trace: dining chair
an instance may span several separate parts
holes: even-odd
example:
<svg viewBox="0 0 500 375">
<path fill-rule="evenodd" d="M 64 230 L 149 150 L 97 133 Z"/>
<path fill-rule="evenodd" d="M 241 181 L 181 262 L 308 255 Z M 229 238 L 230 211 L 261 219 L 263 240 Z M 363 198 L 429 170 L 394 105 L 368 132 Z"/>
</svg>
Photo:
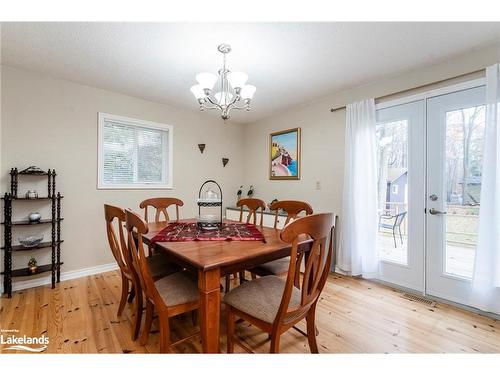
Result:
<svg viewBox="0 0 500 375">
<path fill-rule="evenodd" d="M 175 205 L 176 222 L 179 220 L 179 207 L 184 205 L 183 201 L 177 198 L 167 197 L 160 197 L 156 198 L 150 198 L 142 201 L 139 206 L 142 209 L 144 209 L 144 219 L 146 222 L 150 222 L 148 214 L 149 214 L 148 208 L 150 207 L 155 209 L 154 222 L 170 221 L 170 217 L 168 213 L 168 208 L 173 205 Z M 154 250 L 154 245 L 150 245 L 152 246 L 148 246 L 148 255 L 149 257 Z M 161 220 L 162 213 L 164 220 Z"/>
<path fill-rule="evenodd" d="M 389 213 L 379 215 L 378 230 L 382 229 L 382 228 L 386 229 L 390 229 L 392 231 L 394 243 L 394 247 L 397 248 L 396 235 L 396 229 L 398 230 L 401 243 L 403 245 L 403 241 L 401 231 L 401 225 L 408 211 L 404 211 L 394 215 Z M 394 221 L 391 223 L 387 221 L 393 220 Z"/>
<path fill-rule="evenodd" d="M 144 327 L 140 341 L 143 346 L 147 343 L 155 309 L 158 315 L 160 338 L 160 353 L 169 353 L 171 347 L 199 335 L 199 331 L 171 344 L 170 336 L 169 318 L 188 312 L 199 309 L 199 294 L 196 280 L 189 272 L 182 270 L 156 280 L 152 275 L 144 249 L 142 235 L 148 232 L 148 224 L 135 213 L 130 210 L 125 210 L 126 227 L 128 234 L 128 244 L 132 257 L 134 267 L 137 271 L 145 295 L 146 305 L 146 315 Z"/>
<path fill-rule="evenodd" d="M 155 222 L 160 222 L 161 215 L 162 213 L 164 217 L 164 221 L 171 221 L 167 210 L 170 206 L 175 205 L 176 219 L 178 222 L 179 218 L 179 207 L 184 205 L 183 201 L 177 198 L 165 197 L 161 197 L 157 198 L 150 198 L 142 201 L 139 206 L 142 209 L 144 209 L 144 220 L 149 223 L 148 212 L 148 208 L 151 207 L 156 209 L 155 214 Z"/>
<path fill-rule="evenodd" d="M 301 212 L 304 212 L 306 216 L 313 214 L 313 209 L 308 203 L 300 201 L 288 200 L 277 201 L 270 205 L 270 210 L 275 211 L 274 229 L 278 228 L 279 212 L 283 211 L 287 214 L 284 224 L 285 227 L 291 222 L 296 219 Z M 290 259 L 287 257 L 281 259 L 275 260 L 258 266 L 250 270 L 253 279 L 256 275 L 260 276 L 275 275 L 284 275 L 288 270 Z"/>
<path fill-rule="evenodd" d="M 284 228 L 280 236 L 283 241 L 292 245 L 288 273 L 286 280 L 277 276 L 271 275 L 254 279 L 235 288 L 224 296 L 223 301 L 226 306 L 227 340 L 227 353 L 233 353 L 235 343 L 247 351 L 252 352 L 246 345 L 238 341 L 235 335 L 236 316 L 259 328 L 269 334 L 271 339 L 270 353 L 279 353 L 280 336 L 305 318 L 307 322 L 307 337 L 311 353 L 318 353 L 316 338 L 315 316 L 316 306 L 328 276 L 332 258 L 332 245 L 335 240 L 333 214 L 329 213 L 323 213 L 300 218 Z M 305 253 L 298 248 L 299 236 L 308 235 L 312 240 L 310 250 Z M 302 278 L 299 270 L 302 258 L 305 258 L 305 269 Z M 331 234 L 331 240 L 327 247 L 328 238 Z"/>
<path fill-rule="evenodd" d="M 253 225 L 257 225 L 257 214 L 260 209 L 260 217 L 259 226 L 262 227 L 263 225 L 263 212 L 267 206 L 263 200 L 255 198 L 245 198 L 239 200 L 236 205 L 240 208 L 240 212 L 239 221 L 244 223 L 243 216 L 245 207 L 247 208 L 248 212 L 245 223 L 250 223 L 253 221 Z M 227 293 L 230 289 L 230 281 L 231 275 L 226 275 L 225 282 L 225 290 Z M 239 272 L 239 277 L 240 283 L 246 281 L 244 275 L 244 270 Z M 238 273 L 233 273 L 234 280 L 238 278 Z"/>
<path fill-rule="evenodd" d="M 237 207 L 240 207 L 240 212 L 239 221 L 243 223 L 243 214 L 245 206 L 248 210 L 248 214 L 246 219 L 246 223 L 250 223 L 253 217 L 253 224 L 257 226 L 257 213 L 260 208 L 260 220 L 259 224 L 262 228 L 263 224 L 263 212 L 267 206 L 263 200 L 255 198 L 245 198 L 241 199 L 237 202 Z"/>
<path fill-rule="evenodd" d="M 127 246 L 123 229 L 125 222 L 125 212 L 122 208 L 105 204 L 104 209 L 105 215 L 107 236 L 110 248 L 120 270 L 122 282 L 122 286 L 121 297 L 118 308 L 117 316 L 121 316 L 127 301 L 131 302 L 135 299 L 133 327 L 132 328 L 132 339 L 136 340 L 139 334 L 142 316 L 143 304 L 142 290 L 138 274 L 133 266 L 132 257 Z M 163 254 L 159 254 L 148 258 L 148 264 L 154 279 L 158 279 L 177 271 L 178 267 L 169 262 Z"/>
</svg>

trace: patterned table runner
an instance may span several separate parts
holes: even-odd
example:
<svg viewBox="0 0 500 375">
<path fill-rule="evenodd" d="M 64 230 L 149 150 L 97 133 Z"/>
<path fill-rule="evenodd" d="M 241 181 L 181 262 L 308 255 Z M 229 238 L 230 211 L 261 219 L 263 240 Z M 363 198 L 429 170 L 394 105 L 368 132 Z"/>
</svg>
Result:
<svg viewBox="0 0 500 375">
<path fill-rule="evenodd" d="M 264 237 L 261 232 L 257 229 L 255 225 L 243 223 L 223 223 L 222 229 L 206 230 L 202 230 L 198 227 L 196 222 L 182 222 L 178 223 L 170 223 L 155 236 L 151 239 L 151 243 L 162 242 L 202 241 L 223 241 L 227 240 L 244 241 L 265 241 Z"/>
</svg>

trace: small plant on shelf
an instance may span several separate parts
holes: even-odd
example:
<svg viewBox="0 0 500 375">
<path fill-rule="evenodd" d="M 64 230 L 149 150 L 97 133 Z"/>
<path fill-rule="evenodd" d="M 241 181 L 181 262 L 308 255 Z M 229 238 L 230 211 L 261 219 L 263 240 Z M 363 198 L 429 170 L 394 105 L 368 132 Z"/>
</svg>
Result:
<svg viewBox="0 0 500 375">
<path fill-rule="evenodd" d="M 33 257 L 31 257 L 28 263 L 29 272 L 32 274 L 34 274 L 36 273 L 38 268 L 37 264 L 37 260 Z"/>
</svg>

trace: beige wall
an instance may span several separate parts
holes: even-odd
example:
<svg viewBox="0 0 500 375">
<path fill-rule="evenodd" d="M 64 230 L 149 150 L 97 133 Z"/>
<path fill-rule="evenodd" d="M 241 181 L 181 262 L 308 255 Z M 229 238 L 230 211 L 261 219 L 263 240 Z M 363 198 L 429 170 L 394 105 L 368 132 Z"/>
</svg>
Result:
<svg viewBox="0 0 500 375">
<path fill-rule="evenodd" d="M 222 183 L 227 203 L 232 205 L 234 194 L 241 183 L 255 186 L 256 196 L 266 200 L 291 198 L 309 201 L 317 212 L 330 210 L 341 214 L 344 165 L 344 142 L 345 110 L 332 113 L 328 109 L 361 99 L 380 96 L 480 69 L 499 60 L 498 47 L 485 48 L 434 66 L 383 79 L 376 83 L 337 93 L 257 122 L 243 126 L 223 123 L 217 118 L 111 92 L 51 78 L 40 74 L 2 66 L 1 166 L 2 192 L 8 188 L 8 171 L 13 165 L 22 168 L 34 164 L 44 168 L 55 168 L 59 174 L 57 187 L 65 196 L 63 207 L 64 223 L 63 272 L 105 264 L 112 261 L 106 241 L 102 211 L 105 202 L 135 209 L 142 199 L 156 195 L 178 196 L 187 203 L 181 212 L 183 217 L 190 217 L 196 214 L 195 199 L 200 182 L 208 178 L 216 178 Z M 174 189 L 157 191 L 150 190 L 106 191 L 96 189 L 97 161 L 97 115 L 99 111 L 175 125 L 174 156 Z M 268 167 L 269 133 L 293 127 L 302 127 L 302 178 L 298 181 L 270 181 Z M 17 202 L 19 216 L 27 215 L 33 206 Z M 27 258 L 16 256 L 15 265 L 25 266 Z M 197 146 L 201 142 L 208 144 L 203 155 L 199 153 Z M 41 260 L 49 256 L 48 251 L 38 250 L 37 256 Z M 227 156 L 230 160 L 225 169 L 221 164 L 221 158 Z M 48 206 L 41 210 L 42 214 L 48 214 Z M 320 190 L 315 189 L 319 180 Z"/>
<path fill-rule="evenodd" d="M 341 214 L 344 167 L 344 145 L 345 109 L 330 113 L 330 107 L 339 107 L 351 102 L 372 97 L 378 97 L 410 88 L 429 84 L 451 77 L 478 70 L 499 61 L 498 46 L 491 46 L 455 58 L 447 62 L 392 77 L 388 77 L 378 82 L 333 94 L 311 103 L 285 111 L 279 114 L 245 126 L 244 132 L 245 140 L 245 185 L 255 185 L 256 196 L 269 202 L 273 199 L 297 199 L 309 201 L 316 212 L 332 211 Z M 302 127 L 302 176 L 300 180 L 269 180 L 269 133 L 295 127 Z M 315 189 L 318 180 L 320 185 L 320 190 Z M 469 79 L 478 76 L 473 74 Z"/>
<path fill-rule="evenodd" d="M 195 202 L 200 184 L 210 177 L 220 182 L 227 197 L 233 197 L 242 180 L 243 148 L 243 133 L 241 125 L 225 124 L 219 118 L 180 109 L 74 83 L 4 66 L 2 81 L 2 133 L 1 166 L 2 192 L 7 191 L 9 178 L 8 172 L 12 166 L 23 168 L 34 164 L 44 169 L 55 168 L 58 174 L 57 189 L 64 194 L 62 236 L 65 241 L 63 248 L 64 271 L 68 271 L 105 264 L 112 261 L 106 238 L 103 216 L 103 203 L 138 209 L 139 202 L 145 198 L 155 196 L 175 196 L 181 198 L 186 204 L 181 210 L 182 217 L 192 217 L 196 212 Z M 174 125 L 174 190 L 96 190 L 97 162 L 97 112 L 103 112 Z M 34 203 L 15 202 L 20 217 L 28 214 Z M 48 250 L 36 250 L 38 259 L 50 259 Z M 27 259 L 16 255 L 15 266 L 25 266 Z M 207 143 L 203 155 L 199 152 L 197 143 Z M 230 161 L 226 167 L 222 167 L 221 157 L 228 157 Z M 48 214 L 48 204 L 42 210 L 42 214 Z M 40 190 L 46 192 L 45 180 Z M 23 194 L 26 188 L 21 187 L 19 193 Z"/>
</svg>

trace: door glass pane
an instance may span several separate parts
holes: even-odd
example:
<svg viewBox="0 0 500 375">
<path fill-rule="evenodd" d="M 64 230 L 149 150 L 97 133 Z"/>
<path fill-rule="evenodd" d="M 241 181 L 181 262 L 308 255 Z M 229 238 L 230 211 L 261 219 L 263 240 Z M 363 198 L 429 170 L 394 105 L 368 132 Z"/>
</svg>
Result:
<svg viewBox="0 0 500 375">
<path fill-rule="evenodd" d="M 407 247 L 408 219 L 407 215 L 408 205 L 408 120 L 400 120 L 377 124 L 378 154 L 377 158 L 378 178 L 378 229 L 377 244 L 380 258 L 384 260 L 403 264 L 407 264 Z"/>
<path fill-rule="evenodd" d="M 472 278 L 477 238 L 479 215 L 483 150 L 483 141 L 485 125 L 485 106 L 475 106 L 446 112 L 445 183 L 446 209 L 447 213 L 445 224 L 446 232 L 445 273 L 467 278 Z"/>
</svg>

